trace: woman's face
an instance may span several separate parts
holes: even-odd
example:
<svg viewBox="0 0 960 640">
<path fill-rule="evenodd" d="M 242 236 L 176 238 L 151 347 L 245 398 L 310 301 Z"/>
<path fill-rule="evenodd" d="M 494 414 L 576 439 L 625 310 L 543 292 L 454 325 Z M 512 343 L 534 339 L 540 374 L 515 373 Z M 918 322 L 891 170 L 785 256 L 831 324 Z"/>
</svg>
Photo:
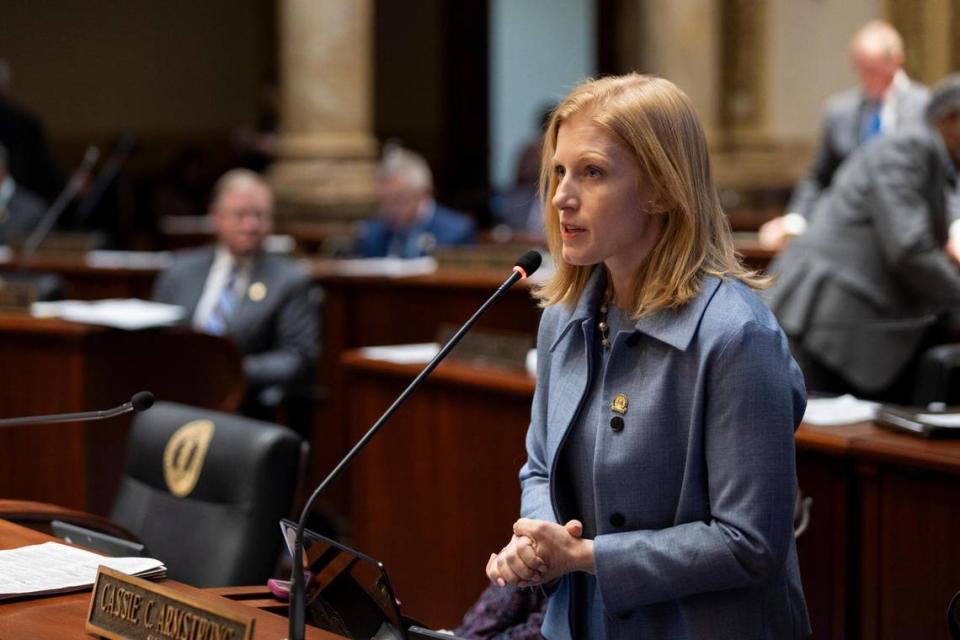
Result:
<svg viewBox="0 0 960 640">
<path fill-rule="evenodd" d="M 616 279 L 633 276 L 660 236 L 662 216 L 653 214 L 661 209 L 656 203 L 655 193 L 647 184 L 631 152 L 621 143 L 600 127 L 592 123 L 588 113 L 580 112 L 561 124 L 559 128 L 553 162 L 557 186 L 552 202 L 558 213 L 564 261 L 572 265 L 587 266 L 603 262 Z"/>
</svg>

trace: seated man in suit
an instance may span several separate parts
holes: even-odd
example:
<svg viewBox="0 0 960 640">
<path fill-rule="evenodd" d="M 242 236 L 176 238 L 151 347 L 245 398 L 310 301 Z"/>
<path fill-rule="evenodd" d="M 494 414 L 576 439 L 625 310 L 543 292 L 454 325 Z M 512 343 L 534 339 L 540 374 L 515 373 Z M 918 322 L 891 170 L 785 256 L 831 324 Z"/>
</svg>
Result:
<svg viewBox="0 0 960 640">
<path fill-rule="evenodd" d="M 473 243 L 475 236 L 475 223 L 467 216 L 437 204 L 432 196 L 433 181 L 430 169 L 423 157 L 413 152 L 394 145 L 388 145 L 384 152 L 378 175 L 379 210 L 376 218 L 366 221 L 359 230 L 357 250 L 363 257 L 376 257 L 393 256 L 403 258 L 415 258 L 430 254 L 438 246 Z"/>
<path fill-rule="evenodd" d="M 927 125 L 871 141 L 856 151 L 840 169 L 829 191 L 821 198 L 806 233 L 793 240 L 770 267 L 779 279 L 769 292 L 771 306 L 791 340 L 794 356 L 804 372 L 809 390 L 854 394 L 895 402 L 906 402 L 912 385 L 910 366 L 920 351 L 937 337 L 930 332 L 943 315 L 960 309 L 960 271 L 957 266 L 956 247 L 948 244 L 947 191 L 955 186 L 960 158 L 960 75 L 952 75 L 934 87 L 926 113 Z"/>
<path fill-rule="evenodd" d="M 37 196 L 17 183 L 9 173 L 7 152 L 4 146 L 0 143 L 0 245 L 18 243 L 25 239 L 40 221 L 46 209 L 46 203 Z"/>
<path fill-rule="evenodd" d="M 285 394 L 309 383 L 312 369 L 318 355 L 318 333 L 319 313 L 309 275 L 286 257 L 266 253 L 261 245 L 272 229 L 273 196 L 270 188 L 258 174 L 245 169 L 234 169 L 223 175 L 215 185 L 209 212 L 217 238 L 216 245 L 185 251 L 177 255 L 171 267 L 158 277 L 153 296 L 155 300 L 185 307 L 189 321 L 197 330 L 232 337 L 244 355 L 244 367 L 249 389 L 245 412 L 260 417 L 265 415 L 263 411 L 277 405 Z"/>
<path fill-rule="evenodd" d="M 862 143 L 878 135 L 886 135 L 923 122 L 923 111 L 929 96 L 927 88 L 910 80 L 903 70 L 905 57 L 902 37 L 889 23 L 873 19 L 856 32 L 850 43 L 850 56 L 859 81 L 858 86 L 832 96 L 828 100 L 824 111 L 821 136 L 814 163 L 807 175 L 796 186 L 785 215 L 769 221 L 760 228 L 760 241 L 766 247 L 779 250 L 783 248 L 791 237 L 803 233 L 817 201 L 823 191 L 829 187 L 839 166 Z"/>
</svg>

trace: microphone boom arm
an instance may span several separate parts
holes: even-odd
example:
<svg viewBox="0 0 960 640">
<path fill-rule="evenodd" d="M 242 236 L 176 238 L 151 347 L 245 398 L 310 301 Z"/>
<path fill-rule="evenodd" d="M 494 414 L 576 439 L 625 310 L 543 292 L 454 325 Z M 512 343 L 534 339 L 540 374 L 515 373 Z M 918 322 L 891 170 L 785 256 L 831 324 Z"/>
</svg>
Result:
<svg viewBox="0 0 960 640">
<path fill-rule="evenodd" d="M 289 609 L 289 640 L 303 640 L 305 631 L 305 586 L 303 572 L 303 537 L 306 519 L 316 501 L 369 442 L 419 385 L 439 364 L 459 342 L 489 307 L 495 302 L 516 282 L 525 277 L 539 266 L 539 259 L 533 268 L 515 267 L 513 272 L 506 280 L 448 341 L 365 434 L 344 457 L 313 492 L 305 504 L 297 525 L 292 562 L 292 568 Z"/>
</svg>

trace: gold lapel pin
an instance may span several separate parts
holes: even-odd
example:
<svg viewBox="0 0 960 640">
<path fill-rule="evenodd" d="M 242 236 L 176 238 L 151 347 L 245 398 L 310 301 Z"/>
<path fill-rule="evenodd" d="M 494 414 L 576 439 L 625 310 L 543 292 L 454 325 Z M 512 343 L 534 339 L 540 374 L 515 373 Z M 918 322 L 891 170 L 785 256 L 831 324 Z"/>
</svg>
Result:
<svg viewBox="0 0 960 640">
<path fill-rule="evenodd" d="M 248 290 L 248 296 L 252 301 L 257 302 L 261 301 L 267 296 L 267 288 L 265 284 L 259 281 L 251 284 Z"/>
<path fill-rule="evenodd" d="M 625 415 L 627 411 L 629 402 L 627 396 L 622 393 L 616 395 L 611 404 L 611 410 L 621 415 Z"/>
</svg>

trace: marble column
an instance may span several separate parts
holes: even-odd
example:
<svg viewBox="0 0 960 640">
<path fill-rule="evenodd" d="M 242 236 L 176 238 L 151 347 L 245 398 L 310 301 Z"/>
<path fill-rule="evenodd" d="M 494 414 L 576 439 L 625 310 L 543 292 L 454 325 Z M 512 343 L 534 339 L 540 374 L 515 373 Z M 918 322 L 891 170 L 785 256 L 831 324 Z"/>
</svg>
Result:
<svg viewBox="0 0 960 640">
<path fill-rule="evenodd" d="M 282 220 L 313 221 L 340 220 L 365 216 L 373 210 L 375 202 L 374 182 L 378 145 L 372 134 L 372 75 L 373 44 L 372 0 L 278 0 L 278 11 L 281 87 L 281 136 L 278 160 L 270 170 L 269 178 L 277 193 L 277 212 Z"/>
<path fill-rule="evenodd" d="M 899 30 L 903 37 L 906 51 L 906 71 L 914 79 L 929 84 L 934 83 L 956 68 L 956 64 L 960 57 L 960 48 L 957 44 L 956 27 L 960 18 L 960 3 L 956 0 L 925 0 L 921 3 L 908 0 L 885 0 L 886 18 Z"/>
</svg>

